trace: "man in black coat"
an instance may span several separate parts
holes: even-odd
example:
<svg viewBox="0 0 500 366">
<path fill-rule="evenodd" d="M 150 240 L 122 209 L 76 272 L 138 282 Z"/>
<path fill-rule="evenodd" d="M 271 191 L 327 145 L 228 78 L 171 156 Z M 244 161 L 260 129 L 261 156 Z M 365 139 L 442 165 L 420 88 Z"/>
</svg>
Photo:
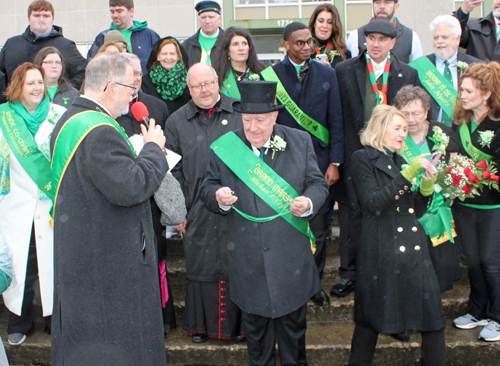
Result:
<svg viewBox="0 0 500 366">
<path fill-rule="evenodd" d="M 113 119 L 127 112 L 133 89 L 133 70 L 130 61 L 121 55 L 103 54 L 91 61 L 87 67 L 85 95 L 78 98 L 61 118 L 53 131 L 51 142 L 52 164 L 56 178 L 53 182 L 58 188 L 54 210 L 54 312 L 52 334 L 52 364 L 57 366 L 68 365 L 90 366 L 97 365 L 149 365 L 160 366 L 166 363 L 155 238 L 151 216 L 150 198 L 159 187 L 168 167 L 162 147 L 165 140 L 162 130 L 152 122 L 148 131 L 143 126 L 144 146 L 137 157 L 120 127 Z M 57 172 L 64 170 L 57 186 Z M 59 146 L 68 146 L 63 151 Z"/>
<path fill-rule="evenodd" d="M 166 147 L 182 156 L 181 161 L 173 168 L 172 173 L 182 188 L 188 213 L 184 224 L 174 227 L 185 234 L 183 242 L 186 260 L 186 274 L 188 281 L 183 329 L 191 336 L 194 343 L 204 342 L 211 338 L 244 340 L 240 333 L 240 310 L 229 298 L 229 280 L 227 266 L 227 252 L 226 237 L 228 230 L 226 218 L 211 212 L 203 206 L 199 190 L 207 171 L 209 160 L 209 145 L 225 133 L 241 128 L 241 115 L 233 110 L 231 105 L 234 99 L 219 93 L 218 77 L 212 67 L 206 64 L 199 63 L 192 66 L 188 71 L 187 82 L 192 99 L 169 117 L 165 128 L 166 140 Z"/>
<path fill-rule="evenodd" d="M 348 242 L 340 244 L 341 267 L 340 265 L 341 281 L 333 287 L 330 292 L 338 296 L 346 296 L 354 289 L 355 279 L 355 253 L 356 239 L 359 234 L 360 219 L 358 202 L 352 185 L 349 168 L 352 155 L 355 151 L 362 149 L 359 133 L 371 116 L 372 110 L 380 101 L 391 104 L 400 88 L 408 84 L 421 86 L 418 78 L 418 74 L 416 70 L 401 62 L 390 52 L 395 43 L 396 31 L 392 23 L 384 20 L 376 20 L 368 24 L 365 28 L 365 34 L 367 42 L 367 51 L 356 57 L 340 63 L 335 67 L 339 82 L 340 95 L 342 104 L 342 113 L 344 117 L 345 163 L 342 169 L 342 182 L 344 186 L 349 209 L 347 214 L 345 206 L 340 205 L 341 214 L 348 215 Z M 384 70 L 387 64 L 390 53 L 390 65 L 387 82 L 387 92 L 383 95 L 384 85 Z M 374 71 L 372 75 L 376 82 L 373 86 L 368 68 L 368 59 L 370 59 Z M 375 85 L 379 93 L 374 92 Z"/>
<path fill-rule="evenodd" d="M 292 102 L 285 102 L 287 108 L 279 113 L 277 120 L 278 124 L 306 131 L 310 134 L 320 170 L 323 174 L 328 184 L 332 186 L 339 180 L 338 166 L 343 162 L 344 138 L 339 90 L 335 70 L 309 58 L 314 46 L 314 41 L 308 28 L 304 23 L 294 22 L 285 27 L 284 34 L 284 45 L 287 50 L 287 56 L 280 62 L 262 72 L 265 80 L 280 81 L 278 92 L 279 98 L 281 85 L 290 98 Z M 317 240 L 317 249 L 315 257 L 321 279 L 325 265 L 326 257 L 327 216 L 332 207 L 332 203 L 329 199 L 311 222 L 311 228 Z M 308 128 L 297 122 L 297 109 L 313 120 L 319 125 Z M 329 299 L 327 294 L 322 290 L 312 298 L 315 304 L 323 306 L 329 304 Z M 321 138 L 314 134 L 318 130 L 324 130 L 326 136 Z M 276 77 L 272 77 L 269 71 L 274 71 Z M 285 100 L 280 99 L 280 104 Z"/>
<path fill-rule="evenodd" d="M 275 343 L 277 339 L 281 365 L 306 365 L 305 343 L 307 300 L 321 288 L 317 269 L 311 250 L 311 238 L 297 227 L 301 224 L 307 228 L 307 224 L 323 205 L 328 195 L 328 185 L 318 167 L 311 140 L 308 133 L 276 124 L 278 110 L 284 106 L 275 105 L 276 82 L 241 82 L 242 101 L 233 102 L 234 109 L 243 114 L 243 128 L 225 135 L 211 146 L 210 163 L 205 180 L 201 188 L 201 196 L 205 206 L 214 212 L 226 215 L 232 230 L 228 231 L 229 268 L 231 299 L 242 309 L 244 326 L 250 360 L 249 365 L 276 365 Z M 284 209 L 290 211 L 283 216 L 264 222 L 260 219 L 275 215 Z M 228 157 L 233 160 L 233 165 L 225 165 Z M 220 142 L 227 137 L 233 138 L 232 142 Z M 242 165 L 243 173 L 234 169 Z M 232 205 L 239 211 L 231 210 Z"/>
<path fill-rule="evenodd" d="M 38 0 L 30 4 L 28 11 L 29 25 L 23 34 L 9 38 L 4 45 L 0 53 L 0 70 L 5 76 L 5 83 L 0 84 L 0 103 L 5 102 L 3 94 L 10 81 L 13 71 L 20 65 L 25 62 L 32 62 L 37 54 L 42 48 L 50 46 L 57 48 L 63 56 L 66 70 L 65 77 L 78 90 L 83 82 L 85 72 L 86 60 L 79 52 L 74 42 L 64 37 L 62 33 L 62 28 L 53 24 L 54 16 L 55 11 L 51 3 L 44 0 Z"/>
<path fill-rule="evenodd" d="M 469 0 L 464 0 L 462 6 L 453 14 L 460 22 L 462 31 L 460 47 L 465 48 L 467 54 L 485 61 L 500 61 L 500 43 L 498 42 L 500 31 L 499 32 L 500 10 L 500 0 L 493 0 L 492 8 L 492 12 L 483 18 L 476 18 L 470 19 L 469 16 L 471 11 L 478 6 L 482 5 L 483 1 Z"/>
<path fill-rule="evenodd" d="M 199 22 L 201 27 L 196 33 L 184 41 L 182 44 L 188 55 L 188 68 L 197 63 L 204 63 L 211 64 L 210 54 L 217 51 L 216 43 L 219 37 L 223 32 L 222 28 L 218 27 L 221 21 L 221 17 L 220 13 L 221 9 L 219 4 L 215 1 L 208 0 L 204 0 L 197 3 L 195 8 L 198 13 Z"/>
</svg>

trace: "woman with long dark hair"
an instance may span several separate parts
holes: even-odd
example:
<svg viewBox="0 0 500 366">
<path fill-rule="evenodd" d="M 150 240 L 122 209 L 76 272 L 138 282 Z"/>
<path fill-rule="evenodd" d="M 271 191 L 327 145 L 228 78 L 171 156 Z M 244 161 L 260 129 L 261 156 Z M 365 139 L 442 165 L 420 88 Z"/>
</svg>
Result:
<svg viewBox="0 0 500 366">
<path fill-rule="evenodd" d="M 241 99 L 240 91 L 238 86 L 240 81 L 247 81 L 253 75 L 257 75 L 260 80 L 260 72 L 264 69 L 264 65 L 258 60 L 256 48 L 249 31 L 243 28 L 233 27 L 229 27 L 219 38 L 218 52 L 212 55 L 212 65 L 220 79 L 219 82 L 221 92 L 229 96 L 237 99 Z"/>
</svg>

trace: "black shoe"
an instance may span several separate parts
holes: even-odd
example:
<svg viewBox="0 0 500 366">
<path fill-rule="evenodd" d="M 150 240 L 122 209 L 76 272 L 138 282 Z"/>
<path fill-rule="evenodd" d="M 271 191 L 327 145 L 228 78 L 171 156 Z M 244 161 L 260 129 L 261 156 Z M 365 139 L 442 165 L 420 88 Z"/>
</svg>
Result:
<svg viewBox="0 0 500 366">
<path fill-rule="evenodd" d="M 244 342 L 246 341 L 246 337 L 241 335 L 237 335 L 234 339 L 234 341 L 239 342 Z"/>
<path fill-rule="evenodd" d="M 209 340 L 209 338 L 207 334 L 205 333 L 200 333 L 192 336 L 192 342 L 195 343 L 203 343 Z"/>
<path fill-rule="evenodd" d="M 351 281 L 347 279 L 343 278 L 338 282 L 338 283 L 331 288 L 330 293 L 340 297 L 344 297 L 348 295 L 354 290 L 355 286 L 355 281 Z"/>
<path fill-rule="evenodd" d="M 410 341 L 410 334 L 409 336 L 408 332 L 401 332 L 403 333 L 392 334 L 390 335 L 394 338 L 398 340 L 403 342 L 407 342 Z"/>
<path fill-rule="evenodd" d="M 326 306 L 330 305 L 330 300 L 328 296 L 324 290 L 321 290 L 321 291 L 314 295 L 311 299 L 317 306 Z"/>
</svg>

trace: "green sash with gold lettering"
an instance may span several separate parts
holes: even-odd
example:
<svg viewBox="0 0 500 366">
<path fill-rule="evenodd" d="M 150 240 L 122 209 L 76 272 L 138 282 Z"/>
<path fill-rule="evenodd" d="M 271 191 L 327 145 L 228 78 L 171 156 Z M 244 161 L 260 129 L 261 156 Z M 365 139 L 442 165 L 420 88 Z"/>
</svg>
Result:
<svg viewBox="0 0 500 366">
<path fill-rule="evenodd" d="M 213 143 L 210 147 L 215 153 L 230 170 L 261 199 L 275 211 L 279 214 L 284 213 L 281 217 L 287 221 L 290 225 L 310 239 L 312 252 L 315 253 L 315 239 L 307 222 L 291 214 L 289 210 L 290 201 L 299 196 L 296 190 L 263 161 L 256 156 L 234 132 L 228 132 Z"/>
<path fill-rule="evenodd" d="M 49 197 L 53 202 L 55 195 L 54 187 L 52 183 L 52 177 L 49 159 L 40 151 L 34 137 L 28 130 L 24 121 L 9 105 L 9 103 L 5 103 L 0 106 L 0 127 L 12 153 L 14 154 L 21 165 L 26 172 L 35 183 L 39 189 Z"/>
<path fill-rule="evenodd" d="M 449 117 L 453 120 L 453 110 L 459 93 L 455 90 L 453 85 L 447 80 L 444 77 L 437 69 L 433 63 L 425 56 L 421 56 L 416 60 L 410 63 L 409 65 L 417 70 L 420 80 L 422 84 L 432 97 Z"/>
<path fill-rule="evenodd" d="M 489 161 L 493 160 L 494 157 L 490 155 L 485 153 L 478 149 L 472 144 L 471 137 L 468 126 L 464 121 L 460 126 L 459 131 L 462 144 L 467 152 L 472 158 L 476 162 L 483 160 Z"/>
<path fill-rule="evenodd" d="M 100 126 L 107 125 L 115 128 L 124 138 L 128 143 L 135 157 L 135 151 L 123 128 L 111 117 L 103 113 L 96 111 L 85 111 L 72 116 L 63 126 L 57 136 L 54 146 L 51 165 L 54 186 L 56 190 L 55 195 L 53 210 L 56 205 L 57 197 L 59 190 L 60 184 L 67 168 L 80 144 L 92 130 Z"/>
<path fill-rule="evenodd" d="M 329 146 L 329 131 L 323 126 L 303 112 L 291 98 L 283 86 L 279 78 L 272 67 L 270 66 L 261 72 L 262 77 L 267 81 L 273 81 L 278 83 L 276 96 L 281 103 L 286 106 L 287 111 L 292 115 L 296 122 L 311 134 L 319 139 Z"/>
</svg>

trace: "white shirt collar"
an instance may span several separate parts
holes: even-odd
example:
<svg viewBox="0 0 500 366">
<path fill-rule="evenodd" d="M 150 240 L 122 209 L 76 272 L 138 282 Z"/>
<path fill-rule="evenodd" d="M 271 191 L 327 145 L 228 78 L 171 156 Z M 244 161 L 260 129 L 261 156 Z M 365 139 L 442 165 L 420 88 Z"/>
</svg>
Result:
<svg viewBox="0 0 500 366">
<path fill-rule="evenodd" d="M 254 152 L 257 156 L 260 156 L 260 150 L 254 146 L 252 145 L 251 145 Z M 267 148 L 266 149 L 265 153 L 267 153 L 267 149 L 269 149 L 270 145 L 270 137 L 263 146 L 263 147 Z"/>
<path fill-rule="evenodd" d="M 203 37 L 211 39 L 212 38 L 217 38 L 219 34 L 220 30 L 220 29 L 217 30 L 217 34 L 216 32 L 215 34 L 210 36 L 205 34 L 201 28 L 200 29 L 200 33 L 201 33 Z"/>
<path fill-rule="evenodd" d="M 105 112 L 109 114 L 109 116 L 110 116 L 114 119 L 113 115 L 110 112 L 107 108 L 100 103 L 94 99 L 90 97 L 85 95 L 81 95 L 81 97 L 85 98 L 89 100 L 90 100 L 95 103 L 99 106 L 104 109 Z"/>
<path fill-rule="evenodd" d="M 438 63 L 439 64 L 441 65 L 445 63 L 445 61 L 448 61 L 448 64 L 452 67 L 456 67 L 458 55 L 458 49 L 457 52 L 451 58 L 447 60 L 443 60 L 440 58 L 435 54 L 436 59 Z"/>
<path fill-rule="evenodd" d="M 293 64 L 291 65 L 298 66 L 304 66 L 306 61 L 304 61 L 300 64 L 298 64 L 294 63 L 289 57 L 289 61 Z"/>
</svg>

